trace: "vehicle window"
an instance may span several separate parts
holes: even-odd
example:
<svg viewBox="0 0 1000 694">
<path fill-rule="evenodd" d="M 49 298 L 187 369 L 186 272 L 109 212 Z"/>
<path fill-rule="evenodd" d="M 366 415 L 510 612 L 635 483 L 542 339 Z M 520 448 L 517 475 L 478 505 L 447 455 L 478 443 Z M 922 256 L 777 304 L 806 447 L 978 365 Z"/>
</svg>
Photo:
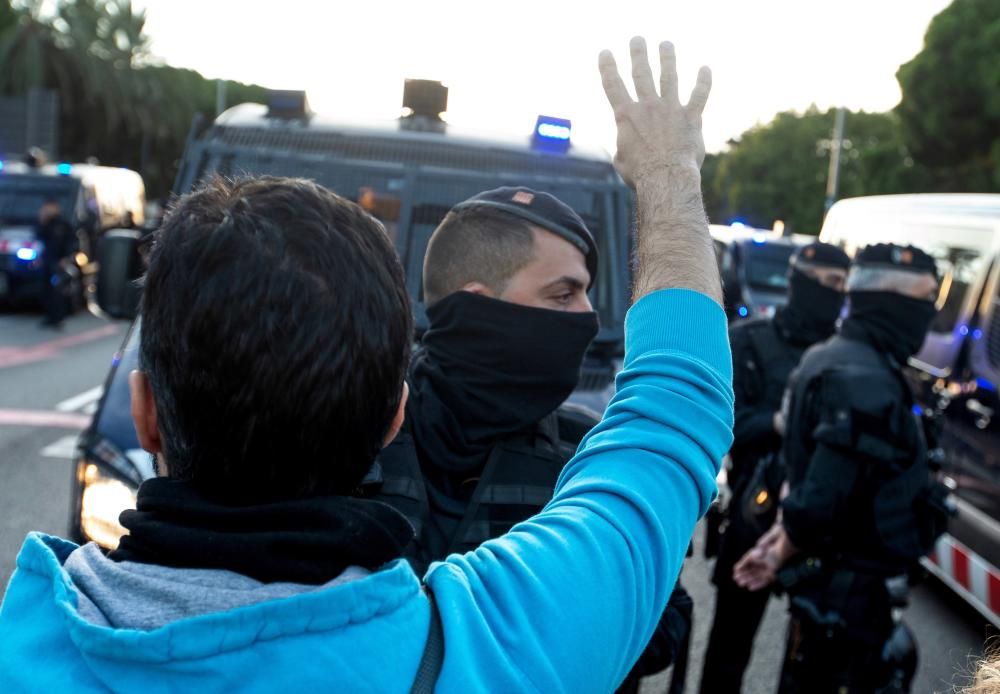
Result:
<svg viewBox="0 0 1000 694">
<path fill-rule="evenodd" d="M 40 208 L 50 198 L 58 201 L 67 217 L 75 211 L 76 205 L 75 193 L 78 185 L 74 179 L 67 179 L 32 177 L 19 178 L 14 176 L 0 177 L 0 222 L 11 224 L 33 224 L 37 221 Z"/>
<path fill-rule="evenodd" d="M 781 244 L 758 244 L 754 243 L 745 245 L 744 261 L 746 282 L 752 288 L 776 291 L 787 291 L 788 283 L 788 266 L 789 260 L 794 250 L 794 246 Z"/>
<path fill-rule="evenodd" d="M 401 242 L 399 226 L 402 207 L 402 196 L 407 183 L 401 172 L 385 171 L 383 167 L 367 167 L 363 165 L 331 165 L 328 159 L 320 157 L 296 157 L 276 155 L 267 152 L 250 150 L 224 154 L 210 170 L 225 176 L 256 175 L 266 175 L 298 177 L 311 179 L 344 197 L 358 203 L 384 224 L 387 233 L 399 251 Z"/>
<path fill-rule="evenodd" d="M 947 333 L 955 329 L 970 289 L 974 284 L 983 267 L 984 259 L 978 251 L 963 248 L 941 247 L 929 247 L 927 251 L 936 257 L 941 283 L 941 290 L 937 301 L 938 313 L 931 327 L 932 332 Z"/>
<path fill-rule="evenodd" d="M 424 254 L 431 234 L 453 205 L 486 189 L 521 183 L 515 172 L 501 177 L 463 172 L 459 174 L 413 172 L 405 173 L 396 165 L 365 162 L 339 162 L 323 156 L 288 156 L 264 151 L 226 151 L 205 166 L 203 174 L 217 173 L 227 176 L 246 174 L 302 177 L 311 179 L 360 204 L 383 222 L 399 253 L 406 272 L 408 289 L 416 302 L 422 302 L 421 274 Z M 617 324 L 614 307 L 629 288 L 621 286 L 615 268 L 622 262 L 613 245 L 613 227 L 614 193 L 608 189 L 595 190 L 579 183 L 561 185 L 539 180 L 536 172 L 525 172 L 524 179 L 532 187 L 556 195 L 577 212 L 594 235 L 600 250 L 599 280 L 593 286 L 591 299 L 604 325 Z"/>
</svg>

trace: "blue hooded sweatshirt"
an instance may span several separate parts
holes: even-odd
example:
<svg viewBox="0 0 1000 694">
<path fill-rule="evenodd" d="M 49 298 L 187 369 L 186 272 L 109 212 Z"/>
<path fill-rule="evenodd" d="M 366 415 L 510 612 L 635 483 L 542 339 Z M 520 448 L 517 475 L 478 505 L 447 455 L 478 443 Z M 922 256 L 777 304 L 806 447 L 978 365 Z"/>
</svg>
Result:
<svg viewBox="0 0 1000 694">
<path fill-rule="evenodd" d="M 615 394 L 601 423 L 587 436 L 561 476 L 553 498 L 541 513 L 474 551 L 433 564 L 424 579 L 435 596 L 443 625 L 445 656 L 436 692 L 610 692 L 622 681 L 650 637 L 674 585 L 696 522 L 714 497 L 717 469 L 731 442 L 732 413 L 731 364 L 724 311 L 708 297 L 686 290 L 661 290 L 642 299 L 629 312 L 626 322 L 626 356 Z M 78 546 L 60 539 L 32 533 L 24 544 L 0 610 L 0 692 L 211 692 L 336 691 L 409 692 L 429 630 L 430 604 L 409 564 L 399 559 L 368 575 L 325 588 L 180 619 L 149 630 L 103 627 L 80 616 L 77 588 L 63 564 Z"/>
</svg>

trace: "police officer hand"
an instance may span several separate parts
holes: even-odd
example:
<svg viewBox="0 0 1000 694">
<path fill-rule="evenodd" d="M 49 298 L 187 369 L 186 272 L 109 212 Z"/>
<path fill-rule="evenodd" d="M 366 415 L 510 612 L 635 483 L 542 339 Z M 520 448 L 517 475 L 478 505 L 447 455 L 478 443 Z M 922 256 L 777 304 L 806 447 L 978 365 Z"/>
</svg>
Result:
<svg viewBox="0 0 1000 694">
<path fill-rule="evenodd" d="M 700 69 L 696 84 L 687 105 L 681 105 L 678 95 L 676 60 L 673 45 L 669 42 L 660 43 L 661 74 L 659 95 L 656 89 L 648 60 L 645 39 L 636 36 L 630 43 L 632 74 L 637 100 L 631 98 L 620 75 L 613 55 L 607 50 L 600 52 L 599 63 L 603 86 L 613 110 L 618 128 L 616 167 L 625 180 L 634 187 L 645 177 L 677 169 L 699 169 L 706 155 L 702 132 L 702 115 L 711 87 L 711 72 L 706 66 Z"/>
<path fill-rule="evenodd" d="M 775 581 L 778 570 L 798 551 L 790 541 L 781 523 L 777 523 L 759 539 L 755 547 L 748 551 L 733 568 L 733 579 L 735 583 L 746 590 L 754 591 L 764 589 Z"/>
</svg>

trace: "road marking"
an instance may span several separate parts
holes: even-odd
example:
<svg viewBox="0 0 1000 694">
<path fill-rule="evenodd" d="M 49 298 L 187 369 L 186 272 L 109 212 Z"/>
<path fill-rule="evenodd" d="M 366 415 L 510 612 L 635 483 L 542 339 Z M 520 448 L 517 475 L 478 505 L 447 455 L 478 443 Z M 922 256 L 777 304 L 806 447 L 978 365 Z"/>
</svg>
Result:
<svg viewBox="0 0 1000 694">
<path fill-rule="evenodd" d="M 22 410 L 0 409 L 0 424 L 60 428 L 81 430 L 87 427 L 92 417 L 81 414 L 39 410 Z"/>
<path fill-rule="evenodd" d="M 41 451 L 41 455 L 45 457 L 64 459 L 72 459 L 75 455 L 77 439 L 77 435 L 70 435 L 59 439 L 46 447 Z"/>
<path fill-rule="evenodd" d="M 56 410 L 62 412 L 73 412 L 98 401 L 103 393 L 103 386 L 99 385 L 84 392 L 58 403 L 55 407 Z"/>
<path fill-rule="evenodd" d="M 57 356 L 64 349 L 100 339 L 109 336 L 119 334 L 123 330 L 121 325 L 111 324 L 76 334 L 54 339 L 27 347 L 0 347 L 0 369 L 51 359 Z"/>
</svg>

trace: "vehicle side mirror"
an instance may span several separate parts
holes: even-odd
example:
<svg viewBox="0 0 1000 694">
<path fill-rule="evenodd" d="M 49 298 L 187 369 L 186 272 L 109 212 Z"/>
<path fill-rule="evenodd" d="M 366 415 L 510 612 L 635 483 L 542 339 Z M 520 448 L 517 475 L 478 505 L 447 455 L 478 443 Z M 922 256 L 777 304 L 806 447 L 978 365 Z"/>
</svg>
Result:
<svg viewBox="0 0 1000 694">
<path fill-rule="evenodd" d="M 123 319 L 133 319 L 137 316 L 141 291 L 136 282 L 142 276 L 142 261 L 139 249 L 142 232 L 130 229 L 116 229 L 105 233 L 100 240 L 98 252 L 97 303 L 104 312 L 113 317 Z"/>
</svg>

